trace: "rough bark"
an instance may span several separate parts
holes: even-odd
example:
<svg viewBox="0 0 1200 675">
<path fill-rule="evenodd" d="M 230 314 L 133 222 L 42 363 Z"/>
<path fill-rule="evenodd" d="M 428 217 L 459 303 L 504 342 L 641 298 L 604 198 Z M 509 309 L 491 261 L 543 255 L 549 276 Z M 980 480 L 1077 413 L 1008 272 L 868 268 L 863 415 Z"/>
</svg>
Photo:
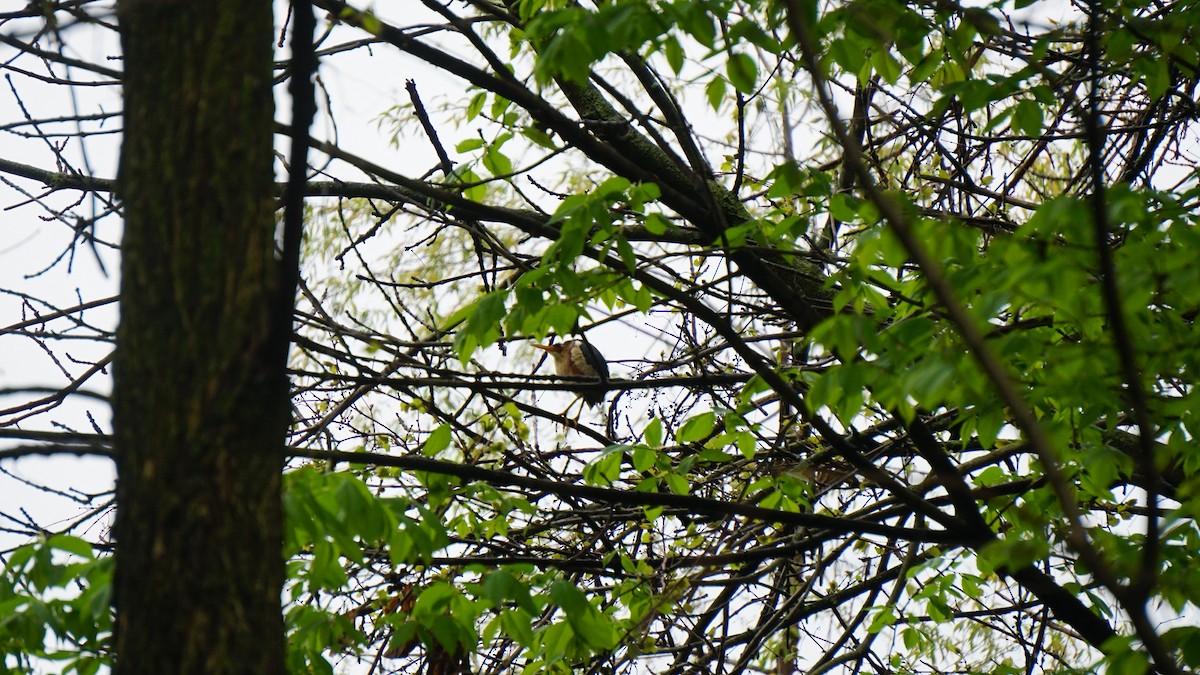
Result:
<svg viewBox="0 0 1200 675">
<path fill-rule="evenodd" d="M 116 673 L 284 673 L 280 481 L 287 410 L 285 364 L 267 347 L 278 276 L 273 255 L 272 96 L 271 3 L 222 0 L 122 0 L 117 7 L 124 53 L 125 131 L 118 187 L 125 208 L 120 319 L 113 396 L 118 475 L 115 538 Z"/>
</svg>

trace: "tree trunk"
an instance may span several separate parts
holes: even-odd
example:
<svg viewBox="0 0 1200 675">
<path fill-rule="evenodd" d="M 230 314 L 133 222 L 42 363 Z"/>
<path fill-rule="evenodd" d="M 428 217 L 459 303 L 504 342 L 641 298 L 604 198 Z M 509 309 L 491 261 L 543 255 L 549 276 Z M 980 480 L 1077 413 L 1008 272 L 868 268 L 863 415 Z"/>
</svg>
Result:
<svg viewBox="0 0 1200 675">
<path fill-rule="evenodd" d="M 283 673 L 285 657 L 280 595 L 284 574 L 281 546 L 280 479 L 288 408 L 285 365 L 268 346 L 271 310 L 278 282 L 273 250 L 272 101 L 272 4 L 261 0 L 122 0 L 117 6 L 124 57 L 125 123 L 119 181 L 126 223 L 122 251 L 121 315 L 114 372 L 113 408 L 118 471 L 115 534 L 116 673 Z"/>
</svg>

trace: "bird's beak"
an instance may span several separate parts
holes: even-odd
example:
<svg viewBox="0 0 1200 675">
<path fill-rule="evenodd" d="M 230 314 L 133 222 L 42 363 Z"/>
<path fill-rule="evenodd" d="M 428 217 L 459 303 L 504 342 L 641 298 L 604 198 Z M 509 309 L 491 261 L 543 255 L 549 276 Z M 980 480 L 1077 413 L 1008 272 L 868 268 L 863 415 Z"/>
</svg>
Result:
<svg viewBox="0 0 1200 675">
<path fill-rule="evenodd" d="M 530 346 L 534 348 L 542 350 L 548 352 L 553 352 L 553 347 L 545 345 L 539 344 L 531 344 Z"/>
</svg>

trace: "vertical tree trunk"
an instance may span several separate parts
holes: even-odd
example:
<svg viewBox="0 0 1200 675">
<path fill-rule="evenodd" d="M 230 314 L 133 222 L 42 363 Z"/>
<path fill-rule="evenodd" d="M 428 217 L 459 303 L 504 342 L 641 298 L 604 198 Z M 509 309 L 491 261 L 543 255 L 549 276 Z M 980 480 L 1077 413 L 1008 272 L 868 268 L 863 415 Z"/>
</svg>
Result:
<svg viewBox="0 0 1200 675">
<path fill-rule="evenodd" d="M 269 319 L 278 281 L 273 253 L 272 98 L 272 4 L 264 0 L 123 0 L 117 5 L 124 56 L 125 124 L 119 182 L 125 211 L 120 318 L 113 396 L 118 475 L 115 538 L 116 673 L 283 673 L 284 667 L 280 485 L 287 406 L 285 365 L 268 347 Z"/>
</svg>

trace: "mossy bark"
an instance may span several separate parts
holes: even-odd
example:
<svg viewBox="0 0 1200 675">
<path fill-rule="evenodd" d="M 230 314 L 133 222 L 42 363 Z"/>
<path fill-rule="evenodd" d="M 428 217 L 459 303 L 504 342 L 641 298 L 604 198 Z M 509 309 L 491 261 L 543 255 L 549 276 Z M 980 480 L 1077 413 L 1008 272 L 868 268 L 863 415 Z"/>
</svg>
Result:
<svg viewBox="0 0 1200 675">
<path fill-rule="evenodd" d="M 280 483 L 288 409 L 285 364 L 267 346 L 278 277 L 273 251 L 272 98 L 272 3 L 231 0 L 122 0 L 117 7 L 124 56 L 125 132 L 118 185 L 126 216 L 122 253 L 121 314 L 114 370 L 114 425 L 118 467 L 115 592 L 115 673 L 284 673 L 285 654 L 280 600 L 283 577 Z"/>
</svg>

